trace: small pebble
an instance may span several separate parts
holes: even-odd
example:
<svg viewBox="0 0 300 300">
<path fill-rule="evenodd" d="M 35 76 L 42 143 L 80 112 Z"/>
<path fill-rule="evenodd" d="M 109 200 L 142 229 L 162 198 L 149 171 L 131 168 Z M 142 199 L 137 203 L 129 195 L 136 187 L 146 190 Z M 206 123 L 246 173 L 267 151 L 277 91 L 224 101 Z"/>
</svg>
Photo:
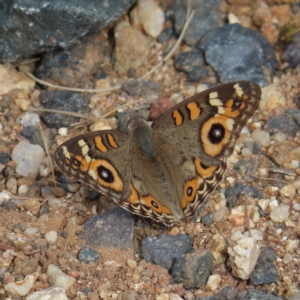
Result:
<svg viewBox="0 0 300 300">
<path fill-rule="evenodd" d="M 246 148 L 243 148 L 242 151 L 241 155 L 243 156 L 241 157 L 249 157 L 253 155 L 253 153 L 250 149 Z"/>
<path fill-rule="evenodd" d="M 155 296 L 155 300 L 169 300 L 169 295 L 166 293 L 158 295 Z"/>
<path fill-rule="evenodd" d="M 52 245 L 56 243 L 58 236 L 57 232 L 55 231 L 50 231 L 46 233 L 45 233 L 44 237 L 48 243 L 48 244 Z"/>
<path fill-rule="evenodd" d="M 293 253 L 294 252 L 298 249 L 299 245 L 299 240 L 287 240 L 286 244 L 285 245 L 286 252 L 287 250 L 289 253 Z"/>
<path fill-rule="evenodd" d="M 63 273 L 61 269 L 59 269 L 56 265 L 52 264 L 50 264 L 47 269 L 47 273 L 49 281 L 49 283 L 53 286 L 60 286 L 67 290 L 76 282 L 76 279 Z"/>
<path fill-rule="evenodd" d="M 35 215 L 38 214 L 38 213 L 40 209 L 40 202 L 36 199 L 28 199 L 24 200 L 23 208 L 24 207 L 26 211 L 30 212 Z"/>
<path fill-rule="evenodd" d="M 214 213 L 213 220 L 215 222 L 219 222 L 223 220 L 224 220 L 225 215 L 228 213 L 228 209 L 227 207 L 223 207 L 221 208 L 217 211 Z"/>
<path fill-rule="evenodd" d="M 90 264 L 88 263 L 93 262 L 99 259 L 100 256 L 99 256 L 98 252 L 90 247 L 86 246 L 84 246 L 80 251 L 79 256 L 79 260 L 85 262 L 83 263 Z"/>
<path fill-rule="evenodd" d="M 269 199 L 260 199 L 258 202 L 258 206 L 265 212 L 266 212 L 269 206 L 269 204 L 271 200 Z"/>
<path fill-rule="evenodd" d="M 36 234 L 38 231 L 39 233 L 39 228 L 37 227 L 28 227 L 24 232 L 24 234 L 28 236 L 32 236 Z"/>
<path fill-rule="evenodd" d="M 300 203 L 293 203 L 292 206 L 293 210 L 298 211 L 300 211 Z"/>
<path fill-rule="evenodd" d="M 278 200 L 274 199 L 269 202 L 269 207 L 271 210 L 275 208 L 276 207 L 278 207 L 279 203 L 278 204 Z"/>
<path fill-rule="evenodd" d="M 262 146 L 267 147 L 270 145 L 270 137 L 269 133 L 259 129 L 255 129 L 251 134 L 252 139 L 258 144 Z"/>
<path fill-rule="evenodd" d="M 34 292 L 28 295 L 25 300 L 48 300 L 52 299 L 59 300 L 68 300 L 65 291 L 62 287 L 57 286 L 53 286 L 46 289 Z"/>
<path fill-rule="evenodd" d="M 23 184 L 24 185 L 20 185 L 18 189 L 18 195 L 21 196 L 26 196 L 29 189 L 29 188 L 28 186 Z"/>
<path fill-rule="evenodd" d="M 217 265 L 225 262 L 228 257 L 227 250 L 228 244 L 225 238 L 220 234 L 216 234 L 212 236 L 211 241 L 211 242 L 207 248 L 210 249 L 214 258 L 214 264 Z"/>
<path fill-rule="evenodd" d="M 249 279 L 251 274 L 254 269 L 260 252 L 260 248 L 256 240 L 251 237 L 242 236 L 238 241 L 237 239 L 233 245 L 233 242 L 229 248 L 228 246 L 228 252 L 233 269 L 233 274 L 238 277 L 245 280 Z"/>
<path fill-rule="evenodd" d="M 9 179 L 8 180 L 6 184 L 7 189 L 13 194 L 15 195 L 17 192 L 17 180 L 13 177 Z"/>
<path fill-rule="evenodd" d="M 280 143 L 285 141 L 287 136 L 287 135 L 280 131 L 278 132 L 273 135 L 272 136 L 272 140 L 274 140 L 276 142 L 280 142 Z"/>
<path fill-rule="evenodd" d="M 141 23 L 143 27 L 143 28 L 147 34 L 154 38 L 156 38 L 159 36 L 163 29 L 164 20 L 164 14 L 161 8 L 157 5 L 155 1 L 151 0 L 139 0 L 136 9 L 136 15 L 138 19 Z"/>
<path fill-rule="evenodd" d="M 285 186 L 279 190 L 280 195 L 287 198 L 291 200 L 294 197 L 296 189 L 294 185 L 290 184 L 289 184 Z"/>
<path fill-rule="evenodd" d="M 17 118 L 17 120 L 23 127 L 30 126 L 35 126 L 35 127 L 39 125 L 40 121 L 39 115 L 36 113 L 30 112 L 26 112 Z"/>
<path fill-rule="evenodd" d="M 11 282 L 3 286 L 5 290 L 13 295 L 20 296 L 24 296 L 28 295 L 33 286 L 35 281 L 38 279 L 40 273 L 36 272 L 32 274 L 26 276 L 24 280 L 19 281 L 15 282 Z"/>
<path fill-rule="evenodd" d="M 133 260 L 127 260 L 127 264 L 128 266 L 131 270 L 135 270 L 137 266 L 137 262 Z"/>
<path fill-rule="evenodd" d="M 68 128 L 66 127 L 63 127 L 59 128 L 58 132 L 60 136 L 67 136 L 68 132 Z"/>
<path fill-rule="evenodd" d="M 63 202 L 60 199 L 56 198 L 49 198 L 48 202 L 49 206 L 52 210 L 57 210 L 63 206 Z"/>
<path fill-rule="evenodd" d="M 260 218 L 260 215 L 258 211 L 256 210 L 255 210 L 252 215 L 252 218 L 251 218 L 253 222 L 254 223 L 255 223 L 259 222 Z"/>
<path fill-rule="evenodd" d="M 258 171 L 258 175 L 259 177 L 263 177 L 265 178 L 269 176 L 269 170 L 266 168 L 259 168 Z"/>
<path fill-rule="evenodd" d="M 283 257 L 282 262 L 283 260 L 283 263 L 287 264 L 293 260 L 293 257 L 290 253 L 286 252 Z"/>
<path fill-rule="evenodd" d="M 38 175 L 40 166 L 42 162 L 45 157 L 45 153 L 42 147 L 38 145 L 33 145 L 29 143 L 24 141 L 20 141 L 13 149 L 11 157 L 17 163 L 16 172 L 20 175 L 26 177 L 30 177 L 34 178 Z"/>
<path fill-rule="evenodd" d="M 288 218 L 289 217 L 289 213 L 290 207 L 287 205 L 280 205 L 278 206 L 273 208 L 270 214 L 270 218 L 271 218 L 273 222 L 277 222 L 278 223 L 282 222 Z"/>
<path fill-rule="evenodd" d="M 222 279 L 221 275 L 217 274 L 212 274 L 214 275 L 209 276 L 206 286 L 207 289 L 211 291 L 214 291 L 219 287 L 222 280 Z"/>
</svg>

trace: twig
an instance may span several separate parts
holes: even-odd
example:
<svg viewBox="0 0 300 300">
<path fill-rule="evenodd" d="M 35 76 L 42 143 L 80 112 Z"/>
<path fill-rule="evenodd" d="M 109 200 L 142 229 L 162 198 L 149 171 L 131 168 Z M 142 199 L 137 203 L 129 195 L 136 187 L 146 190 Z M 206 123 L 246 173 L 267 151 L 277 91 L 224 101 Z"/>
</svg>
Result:
<svg viewBox="0 0 300 300">
<path fill-rule="evenodd" d="M 49 151 L 46 139 L 43 133 L 43 130 L 41 125 L 39 121 L 39 127 L 41 134 L 45 149 L 45 150 L 47 154 L 51 170 L 54 182 L 54 186 L 56 187 L 54 171 L 54 169 L 51 157 Z"/>
<path fill-rule="evenodd" d="M 187 14 L 187 19 L 185 24 L 179 37 L 175 44 L 171 50 L 165 57 L 163 60 L 163 61 L 167 61 L 173 54 L 176 50 L 180 44 L 187 29 L 194 15 L 194 11 L 192 11 L 188 16 Z M 142 79 L 148 76 L 157 70 L 161 65 L 161 63 L 159 63 L 148 72 L 139 78 L 140 79 Z M 189 9 L 188 10 L 189 12 Z"/>
<path fill-rule="evenodd" d="M 52 84 L 46 81 L 40 79 L 36 77 L 31 73 L 27 71 L 23 71 L 26 75 L 32 79 L 40 84 L 50 87 L 58 89 L 76 92 L 80 92 L 85 93 L 85 92 L 90 93 L 105 93 L 111 91 L 116 90 L 121 88 L 121 85 L 105 89 L 91 89 L 73 88 L 68 87 Z"/>
</svg>

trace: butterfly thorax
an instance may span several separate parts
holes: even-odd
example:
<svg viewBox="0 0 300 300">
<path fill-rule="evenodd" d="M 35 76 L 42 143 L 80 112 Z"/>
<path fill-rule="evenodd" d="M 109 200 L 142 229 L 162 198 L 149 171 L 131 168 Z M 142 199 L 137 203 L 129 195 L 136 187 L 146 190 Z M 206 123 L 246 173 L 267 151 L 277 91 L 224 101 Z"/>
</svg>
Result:
<svg viewBox="0 0 300 300">
<path fill-rule="evenodd" d="M 157 146 L 158 144 L 155 137 L 153 129 L 149 126 L 145 120 L 138 116 L 134 115 L 128 122 L 128 132 L 134 142 L 134 144 L 137 149 L 142 156 L 148 159 L 156 157 L 158 152 Z"/>
<path fill-rule="evenodd" d="M 128 130 L 128 135 L 132 138 L 134 147 L 133 152 L 134 153 L 133 160 L 139 165 L 141 178 L 142 179 L 145 195 L 150 194 L 172 212 L 173 216 L 179 221 L 183 216 L 183 212 L 181 208 L 179 199 L 181 195 L 177 195 L 175 186 L 174 177 L 170 169 L 163 159 L 163 155 L 161 155 L 162 146 L 153 128 L 142 118 L 137 115 L 132 115 L 127 124 Z"/>
</svg>

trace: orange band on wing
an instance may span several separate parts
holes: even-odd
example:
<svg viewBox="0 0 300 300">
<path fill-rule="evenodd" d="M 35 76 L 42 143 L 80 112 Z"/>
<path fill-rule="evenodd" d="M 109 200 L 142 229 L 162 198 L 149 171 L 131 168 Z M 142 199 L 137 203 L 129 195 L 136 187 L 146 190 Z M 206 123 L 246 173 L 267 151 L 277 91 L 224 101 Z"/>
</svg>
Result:
<svg viewBox="0 0 300 300">
<path fill-rule="evenodd" d="M 183 121 L 183 117 L 182 116 L 178 110 L 175 110 L 173 113 L 173 117 L 175 121 L 175 125 L 178 126 L 182 125 Z"/>
<path fill-rule="evenodd" d="M 197 173 L 203 178 L 207 178 L 212 176 L 216 170 L 217 168 L 217 166 L 212 165 L 208 167 L 206 167 L 202 164 L 201 163 L 200 159 L 195 159 L 194 163 L 196 168 Z"/>
<path fill-rule="evenodd" d="M 198 189 L 199 183 L 199 178 L 196 178 L 186 182 L 183 188 L 183 196 L 181 201 L 181 205 L 182 209 L 185 209 L 187 207 L 188 203 L 193 201 L 196 195 Z"/>
<path fill-rule="evenodd" d="M 142 204 L 144 204 L 152 209 L 156 212 L 160 214 L 164 213 L 169 215 L 170 213 L 171 215 L 171 211 L 167 208 L 159 203 L 156 199 L 151 196 L 144 196 L 146 197 L 142 197 L 141 200 Z"/>
<path fill-rule="evenodd" d="M 189 115 L 191 120 L 197 119 L 200 115 L 201 114 L 201 110 L 198 106 L 196 102 L 192 102 L 187 105 L 187 109 L 188 108 L 190 112 Z"/>
<path fill-rule="evenodd" d="M 116 148 L 120 148 L 119 147 L 116 142 L 113 136 L 114 135 L 108 134 L 107 135 L 108 141 L 109 143 L 112 147 L 118 149 Z"/>
<path fill-rule="evenodd" d="M 95 139 L 95 144 L 98 150 L 100 150 L 102 152 L 106 152 L 108 151 L 107 147 L 103 144 L 102 139 L 102 137 L 100 136 L 96 136 Z"/>
</svg>

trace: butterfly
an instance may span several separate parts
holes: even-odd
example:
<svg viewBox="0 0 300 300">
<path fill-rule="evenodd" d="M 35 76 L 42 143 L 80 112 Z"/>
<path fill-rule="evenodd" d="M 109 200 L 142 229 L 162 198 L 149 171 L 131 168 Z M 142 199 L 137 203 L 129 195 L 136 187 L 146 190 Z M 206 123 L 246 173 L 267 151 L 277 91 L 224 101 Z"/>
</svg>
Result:
<svg viewBox="0 0 300 300">
<path fill-rule="evenodd" d="M 118 205 L 135 214 L 153 219 L 169 226 L 183 219 L 187 220 L 194 216 L 197 209 L 220 182 L 227 167 L 227 157 L 232 153 L 237 140 L 243 127 L 258 107 L 261 97 L 261 89 L 256 83 L 248 81 L 237 81 L 216 86 L 193 96 L 176 105 L 162 114 L 149 126 L 147 122 L 136 113 L 128 115 L 126 122 L 127 132 L 116 130 L 107 130 L 85 133 L 70 139 L 58 147 L 54 154 L 54 159 L 59 169 L 65 174 L 89 185 L 115 201 Z"/>
</svg>

